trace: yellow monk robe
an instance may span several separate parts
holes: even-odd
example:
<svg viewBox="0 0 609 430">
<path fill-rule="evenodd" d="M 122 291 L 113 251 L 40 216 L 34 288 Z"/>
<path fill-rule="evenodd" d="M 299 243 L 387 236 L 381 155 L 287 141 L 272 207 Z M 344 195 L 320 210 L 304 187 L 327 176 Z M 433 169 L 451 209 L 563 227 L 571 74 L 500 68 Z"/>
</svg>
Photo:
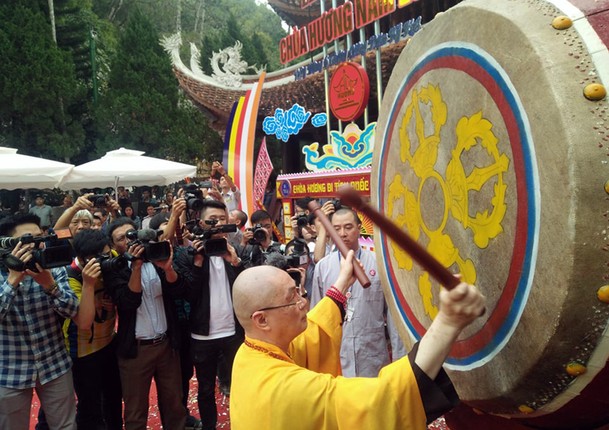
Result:
<svg viewBox="0 0 609 430">
<path fill-rule="evenodd" d="M 330 298 L 324 298 L 308 315 L 308 326 L 306 331 L 293 341 L 289 351 L 293 359 L 276 346 L 246 337 L 246 342 L 240 348 L 234 360 L 230 402 L 231 430 L 276 430 L 383 429 L 426 429 L 426 414 L 408 357 L 403 358 L 383 368 L 377 378 L 345 378 L 340 375 L 341 314 L 336 304 Z M 306 364 L 309 368 L 300 367 Z"/>
</svg>

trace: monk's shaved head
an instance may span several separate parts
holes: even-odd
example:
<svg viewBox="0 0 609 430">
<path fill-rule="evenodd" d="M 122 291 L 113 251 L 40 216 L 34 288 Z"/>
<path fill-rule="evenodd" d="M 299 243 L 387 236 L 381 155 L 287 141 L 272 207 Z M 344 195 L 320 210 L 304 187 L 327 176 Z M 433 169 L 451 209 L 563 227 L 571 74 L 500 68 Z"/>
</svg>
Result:
<svg viewBox="0 0 609 430">
<path fill-rule="evenodd" d="M 255 311 L 268 306 L 276 302 L 276 297 L 281 294 L 281 286 L 287 284 L 291 281 L 291 277 L 284 271 L 272 266 L 258 266 L 247 269 L 240 274 L 235 281 L 233 288 L 233 304 L 237 318 L 246 331 L 251 327 L 251 316 Z"/>
</svg>

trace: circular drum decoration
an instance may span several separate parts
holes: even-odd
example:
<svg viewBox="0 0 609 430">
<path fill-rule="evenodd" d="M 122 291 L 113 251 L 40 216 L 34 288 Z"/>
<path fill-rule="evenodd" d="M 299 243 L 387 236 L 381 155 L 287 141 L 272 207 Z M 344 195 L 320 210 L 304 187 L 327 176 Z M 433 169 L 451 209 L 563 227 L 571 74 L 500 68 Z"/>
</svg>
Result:
<svg viewBox="0 0 609 430">
<path fill-rule="evenodd" d="M 609 422 L 609 383 L 605 364 L 609 356 L 609 340 L 605 332 L 609 316 L 609 304 L 599 301 L 596 291 L 609 280 L 608 204 L 604 186 L 609 176 L 609 111 L 606 98 L 595 102 L 584 97 L 583 88 L 592 83 L 609 84 L 609 55 L 607 48 L 609 13 L 609 0 L 598 0 L 589 11 L 577 9 L 577 1 L 511 0 L 475 0 L 460 3 L 424 26 L 401 53 L 385 93 L 377 127 L 372 176 L 372 199 L 378 210 L 386 214 L 453 272 L 462 274 L 465 280 L 478 286 L 487 298 L 487 313 L 463 332 L 447 360 L 447 368 L 463 402 L 477 410 L 471 421 L 500 416 L 542 428 L 584 428 L 577 425 Z M 375 229 L 375 243 L 381 275 L 391 308 L 407 344 L 420 339 L 438 311 L 439 285 L 381 231 Z M 558 30 L 551 25 L 554 18 L 564 14 L 574 21 L 572 26 Z M 495 423 L 493 428 L 527 428 Z"/>
</svg>

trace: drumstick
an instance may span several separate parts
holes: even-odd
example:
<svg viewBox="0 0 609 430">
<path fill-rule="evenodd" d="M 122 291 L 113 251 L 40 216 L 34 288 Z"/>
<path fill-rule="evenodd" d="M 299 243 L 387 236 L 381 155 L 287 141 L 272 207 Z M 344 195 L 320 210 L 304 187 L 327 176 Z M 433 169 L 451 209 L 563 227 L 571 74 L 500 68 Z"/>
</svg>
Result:
<svg viewBox="0 0 609 430">
<path fill-rule="evenodd" d="M 342 188 L 338 191 L 341 201 L 365 214 L 386 234 L 402 248 L 440 283 L 449 290 L 457 286 L 461 281 L 456 277 L 426 250 L 396 225 L 391 220 L 363 201 L 360 195 L 351 187 Z"/>
<path fill-rule="evenodd" d="M 326 215 L 321 209 L 321 206 L 314 200 L 308 203 L 308 209 L 317 216 L 341 253 L 345 259 L 349 249 L 339 235 L 334 229 L 330 221 Z M 367 288 L 371 285 L 370 281 L 362 267 L 360 266 L 358 261 L 354 260 L 353 265 L 354 274 L 364 289 Z"/>
</svg>

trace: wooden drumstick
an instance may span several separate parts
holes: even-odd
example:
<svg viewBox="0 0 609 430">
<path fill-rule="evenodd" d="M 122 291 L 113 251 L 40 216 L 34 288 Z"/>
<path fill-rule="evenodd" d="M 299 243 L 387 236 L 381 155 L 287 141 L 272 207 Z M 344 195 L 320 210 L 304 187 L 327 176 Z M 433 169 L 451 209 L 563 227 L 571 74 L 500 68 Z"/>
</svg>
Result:
<svg viewBox="0 0 609 430">
<path fill-rule="evenodd" d="M 440 283 L 449 290 L 457 286 L 461 281 L 456 277 L 426 250 L 396 225 L 391 220 L 363 201 L 361 197 L 353 188 L 345 187 L 338 191 L 342 202 L 360 211 L 366 215 L 386 234 L 402 248 Z"/>
<path fill-rule="evenodd" d="M 334 229 L 330 221 L 326 215 L 321 209 L 321 206 L 314 200 L 308 203 L 308 209 L 317 216 L 341 253 L 345 259 L 349 249 L 338 234 Z M 359 262 L 354 260 L 353 265 L 355 276 L 362 286 L 364 288 L 368 288 L 371 284 L 371 283 L 364 270 L 359 264 Z"/>
</svg>

